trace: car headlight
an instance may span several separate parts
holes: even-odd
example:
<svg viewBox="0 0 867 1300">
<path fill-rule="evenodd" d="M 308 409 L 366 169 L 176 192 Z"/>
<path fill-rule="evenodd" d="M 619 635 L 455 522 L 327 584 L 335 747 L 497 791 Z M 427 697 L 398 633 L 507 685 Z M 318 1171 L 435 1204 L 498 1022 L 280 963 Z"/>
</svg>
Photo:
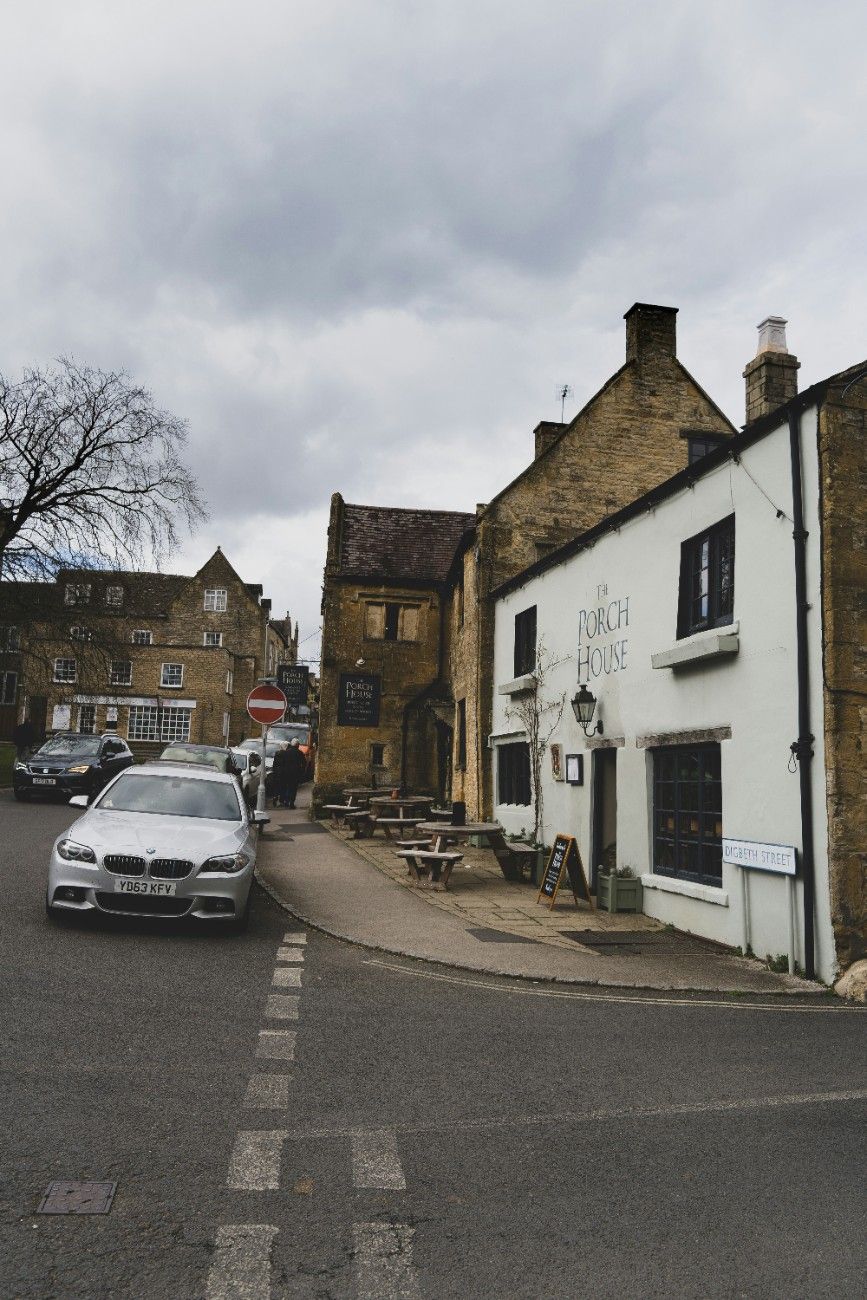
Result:
<svg viewBox="0 0 867 1300">
<path fill-rule="evenodd" d="M 243 870 L 250 862 L 250 857 L 242 852 L 230 855 L 216 856 L 208 859 L 200 868 L 200 872 L 233 873 Z"/>
<path fill-rule="evenodd" d="M 14 770 L 19 771 L 26 771 L 28 770 L 26 762 L 20 760 L 16 760 L 14 764 Z"/>
<path fill-rule="evenodd" d="M 58 841 L 57 848 L 58 853 L 64 860 L 90 864 L 96 864 L 96 857 L 93 849 L 68 838 Z"/>
<path fill-rule="evenodd" d="M 67 769 L 70 774 L 83 774 L 88 773 L 91 769 L 91 764 L 80 764 L 78 765 L 71 766 Z"/>
</svg>

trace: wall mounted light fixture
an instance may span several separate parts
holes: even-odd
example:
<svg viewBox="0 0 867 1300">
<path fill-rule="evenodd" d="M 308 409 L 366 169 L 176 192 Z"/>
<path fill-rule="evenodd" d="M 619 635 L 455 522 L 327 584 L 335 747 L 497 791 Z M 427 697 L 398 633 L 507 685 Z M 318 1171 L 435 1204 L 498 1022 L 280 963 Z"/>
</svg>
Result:
<svg viewBox="0 0 867 1300">
<path fill-rule="evenodd" d="M 597 700 L 584 684 L 580 684 L 578 691 L 570 702 L 575 716 L 585 735 L 589 738 L 597 734 L 603 735 L 603 724 L 599 719 L 592 731 L 588 729 L 592 723 L 597 704 Z"/>
</svg>

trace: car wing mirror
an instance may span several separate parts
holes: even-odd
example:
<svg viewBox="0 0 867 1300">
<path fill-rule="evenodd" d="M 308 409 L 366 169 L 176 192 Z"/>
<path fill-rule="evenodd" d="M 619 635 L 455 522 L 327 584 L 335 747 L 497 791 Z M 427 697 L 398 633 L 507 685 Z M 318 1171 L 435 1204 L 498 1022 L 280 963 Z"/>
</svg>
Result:
<svg viewBox="0 0 867 1300">
<path fill-rule="evenodd" d="M 69 800 L 69 805 L 77 807 L 89 807 L 89 796 L 85 794 L 78 794 L 73 796 Z"/>
</svg>

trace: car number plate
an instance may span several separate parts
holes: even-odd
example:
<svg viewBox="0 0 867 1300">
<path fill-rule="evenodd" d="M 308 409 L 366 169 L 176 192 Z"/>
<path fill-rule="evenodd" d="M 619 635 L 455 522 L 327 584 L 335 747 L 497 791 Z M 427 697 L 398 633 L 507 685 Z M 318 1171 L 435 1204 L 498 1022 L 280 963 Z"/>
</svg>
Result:
<svg viewBox="0 0 867 1300">
<path fill-rule="evenodd" d="M 173 896 L 176 892 L 176 884 L 165 882 L 121 878 L 114 881 L 114 892 L 153 896 Z"/>
<path fill-rule="evenodd" d="M 38 785 L 56 785 L 55 778 L 33 777 L 33 784 Z"/>
</svg>

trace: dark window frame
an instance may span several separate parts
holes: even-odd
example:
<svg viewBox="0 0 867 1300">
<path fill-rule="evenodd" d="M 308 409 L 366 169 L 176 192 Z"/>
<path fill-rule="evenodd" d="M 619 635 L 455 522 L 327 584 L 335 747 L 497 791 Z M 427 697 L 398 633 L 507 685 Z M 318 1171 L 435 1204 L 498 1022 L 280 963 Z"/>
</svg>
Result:
<svg viewBox="0 0 867 1300">
<path fill-rule="evenodd" d="M 497 745 L 497 794 L 498 804 L 525 807 L 530 807 L 532 802 L 529 744 L 525 741 L 516 741 Z"/>
<path fill-rule="evenodd" d="M 537 606 L 533 605 L 515 615 L 514 624 L 514 645 L 513 666 L 515 679 L 534 672 L 536 667 L 537 633 Z"/>
<path fill-rule="evenodd" d="M 681 543 L 677 631 L 677 638 L 682 639 L 704 630 L 732 624 L 734 615 L 735 571 L 735 516 L 733 514 Z"/>
<path fill-rule="evenodd" d="M 717 888 L 722 887 L 722 809 L 721 752 L 719 743 L 662 747 L 652 751 L 653 778 L 652 874 Z"/>
<path fill-rule="evenodd" d="M 701 432 L 685 433 L 688 445 L 688 465 L 693 465 L 727 441 L 727 436 Z"/>
</svg>

